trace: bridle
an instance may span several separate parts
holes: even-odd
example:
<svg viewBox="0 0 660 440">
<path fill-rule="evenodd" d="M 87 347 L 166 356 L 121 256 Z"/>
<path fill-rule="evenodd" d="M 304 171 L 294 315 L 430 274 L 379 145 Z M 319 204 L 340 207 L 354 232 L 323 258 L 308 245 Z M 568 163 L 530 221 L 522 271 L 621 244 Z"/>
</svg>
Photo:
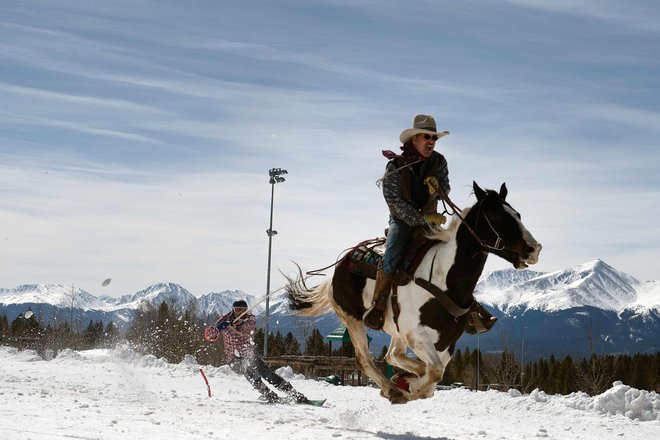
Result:
<svg viewBox="0 0 660 440">
<path fill-rule="evenodd" d="M 480 240 L 475 231 L 473 234 L 478 241 L 480 241 L 480 245 L 484 248 L 490 251 L 500 251 L 505 250 L 504 241 L 499 234 L 492 224 L 488 216 L 484 212 L 482 216 L 486 221 L 486 222 L 495 236 L 495 242 L 492 246 L 487 244 L 484 240 Z M 480 204 L 475 222 L 475 228 L 479 221 L 480 215 L 482 212 L 482 204 Z M 469 225 L 465 225 L 470 229 Z"/>
<path fill-rule="evenodd" d="M 431 282 L 437 253 L 432 258 L 428 280 L 418 277 L 414 278 L 415 283 L 432 294 L 453 317 L 455 321 L 470 312 L 474 312 L 477 304 L 474 300 L 474 298 L 471 294 L 472 301 L 470 305 L 464 308 L 457 305 L 452 298 L 448 296 L 447 291 L 444 291 Z M 496 237 L 494 245 L 490 245 L 480 238 L 475 231 L 466 221 L 460 212 L 459 208 L 452 202 L 444 191 L 440 187 L 443 203 L 447 204 L 454 212 L 458 216 L 462 223 L 479 244 L 482 250 L 491 251 L 501 251 L 507 249 L 504 245 L 504 242 L 500 235 L 494 227 L 487 215 L 483 212 L 483 216 L 491 230 Z M 479 218 L 482 213 L 481 203 L 477 212 L 476 223 L 478 223 Z M 477 332 L 487 331 L 482 324 L 482 329 Z"/>
<path fill-rule="evenodd" d="M 451 200 L 441 187 L 440 190 L 443 202 L 450 206 L 466 228 L 484 250 L 498 252 L 507 249 L 504 245 L 504 241 L 492 224 L 487 215 L 483 212 L 483 216 L 491 230 L 495 236 L 495 243 L 491 245 L 485 242 L 485 240 L 481 239 L 472 227 L 466 222 L 465 217 L 463 217 L 460 210 Z M 480 203 L 476 218 L 476 223 L 478 223 L 479 218 L 482 213 L 482 207 Z"/>
</svg>

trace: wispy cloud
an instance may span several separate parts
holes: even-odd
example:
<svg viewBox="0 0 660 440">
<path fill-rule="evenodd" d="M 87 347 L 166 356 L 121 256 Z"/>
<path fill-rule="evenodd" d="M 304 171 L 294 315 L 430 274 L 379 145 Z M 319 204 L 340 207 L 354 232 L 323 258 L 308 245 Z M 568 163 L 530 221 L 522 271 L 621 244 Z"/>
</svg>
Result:
<svg viewBox="0 0 660 440">
<path fill-rule="evenodd" d="M 163 113 L 160 109 L 122 99 L 106 98 L 88 95 L 82 95 L 52 91 L 51 90 L 19 86 L 12 84 L 0 82 L 0 92 L 8 94 L 13 103 L 18 97 L 30 99 L 50 101 L 54 105 L 71 104 L 83 106 L 90 108 L 103 107 L 119 111 L 130 111 L 144 113 L 152 113 L 150 112 Z"/>
<path fill-rule="evenodd" d="M 558 0 L 554 1 L 532 0 L 501 0 L 505 2 L 530 8 L 600 20 L 633 30 L 655 32 L 660 32 L 660 14 L 654 1 L 637 0 L 623 3 L 615 0 Z"/>
<path fill-rule="evenodd" d="M 376 184 L 386 163 L 379 150 L 398 148 L 397 137 L 417 113 L 434 114 L 442 128 L 452 132 L 436 146 L 449 160 L 453 199 L 461 206 L 471 205 L 470 182 L 493 188 L 507 181 L 511 199 L 539 240 L 547 242 L 538 270 L 554 270 L 599 257 L 639 278 L 658 278 L 645 242 L 657 242 L 660 232 L 641 223 L 656 214 L 659 121 L 657 38 L 659 8 L 652 3 L 503 1 L 443 2 L 424 0 L 401 2 L 327 0 L 308 7 L 294 1 L 203 2 L 203 7 L 191 8 L 174 1 L 155 2 L 138 0 L 104 3 L 34 1 L 7 6 L 0 21 L 0 98 L 5 104 L 0 112 L 0 213 L 3 219 L 0 255 L 7 268 L 1 283 L 38 282 L 91 283 L 112 275 L 114 287 L 127 294 L 163 279 L 180 282 L 197 293 L 236 287 L 256 293 L 264 289 L 269 199 L 268 168 L 288 168 L 287 182 L 276 187 L 274 268 L 288 268 L 293 258 L 309 269 L 329 265 L 341 250 L 365 238 L 381 235 L 388 209 Z M 623 250 L 601 245 L 610 236 Z"/>
</svg>

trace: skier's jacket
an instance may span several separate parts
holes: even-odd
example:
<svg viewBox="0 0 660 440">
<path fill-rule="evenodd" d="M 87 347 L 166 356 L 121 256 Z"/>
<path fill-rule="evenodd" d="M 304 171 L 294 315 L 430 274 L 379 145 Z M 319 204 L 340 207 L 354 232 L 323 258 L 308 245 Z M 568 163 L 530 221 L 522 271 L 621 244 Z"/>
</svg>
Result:
<svg viewBox="0 0 660 440">
<path fill-rule="evenodd" d="M 230 325 L 227 329 L 223 331 L 224 349 L 226 359 L 229 363 L 238 358 L 251 358 L 254 356 L 255 346 L 253 338 L 256 326 L 256 319 L 254 315 L 248 312 L 240 318 L 240 320 Z M 233 322 L 236 317 L 233 310 L 217 320 L 218 322 L 223 321 Z"/>
</svg>

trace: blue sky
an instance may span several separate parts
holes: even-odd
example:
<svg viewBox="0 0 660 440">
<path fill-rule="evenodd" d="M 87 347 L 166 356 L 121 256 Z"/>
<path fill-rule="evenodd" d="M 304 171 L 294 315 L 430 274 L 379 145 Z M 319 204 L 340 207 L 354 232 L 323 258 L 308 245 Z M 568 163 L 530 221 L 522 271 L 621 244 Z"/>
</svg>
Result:
<svg viewBox="0 0 660 440">
<path fill-rule="evenodd" d="M 460 206 L 472 205 L 471 181 L 491 189 L 507 182 L 509 199 L 544 249 L 535 270 L 555 271 L 598 258 L 641 280 L 660 280 L 660 190 L 658 140 L 660 132 L 660 7 L 656 1 L 404 1 L 122 1 L 4 0 L 0 24 L 0 288 L 30 283 L 72 284 L 95 294 L 128 295 L 157 282 L 178 282 L 196 295 L 236 288 L 257 296 L 265 294 L 270 200 L 269 168 L 287 168 L 286 182 L 275 187 L 272 289 L 285 284 L 277 269 L 293 274 L 292 259 L 309 271 L 332 263 L 341 251 L 364 239 L 381 235 L 388 213 L 376 182 L 387 163 L 379 151 L 397 148 L 399 132 L 409 127 L 416 112 L 434 115 L 441 129 L 452 132 L 435 147 L 449 160 L 452 199 Z M 490 256 L 487 271 L 510 266 Z M 104 289 L 100 284 L 106 277 L 114 280 Z"/>
</svg>

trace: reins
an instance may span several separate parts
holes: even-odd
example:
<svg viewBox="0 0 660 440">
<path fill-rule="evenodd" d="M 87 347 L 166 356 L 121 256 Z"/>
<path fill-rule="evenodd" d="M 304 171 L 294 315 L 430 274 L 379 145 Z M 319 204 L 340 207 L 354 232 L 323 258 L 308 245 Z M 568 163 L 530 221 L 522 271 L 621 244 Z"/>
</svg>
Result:
<svg viewBox="0 0 660 440">
<path fill-rule="evenodd" d="M 502 243 L 501 237 L 495 229 L 486 215 L 484 215 L 489 226 L 497 238 L 493 247 L 480 238 L 471 226 L 466 222 L 464 217 L 460 213 L 461 211 L 456 204 L 454 204 L 442 188 L 443 187 L 438 186 L 441 195 L 441 199 L 444 205 L 445 203 L 450 206 L 471 234 L 476 240 L 482 248 L 495 251 L 500 251 L 505 249 Z M 395 173 L 421 162 L 422 158 L 402 166 L 384 174 L 381 178 L 376 181 L 376 185 L 380 188 L 383 181 Z M 325 270 L 335 265 L 331 265 L 323 269 L 319 269 L 319 271 Z M 479 213 L 482 211 L 480 206 Z M 447 212 L 445 204 L 445 212 Z"/>
<path fill-rule="evenodd" d="M 430 293 L 437 299 L 447 312 L 451 314 L 456 321 L 463 316 L 469 313 L 473 315 L 472 322 L 478 334 L 486 331 L 491 327 L 486 327 L 482 321 L 478 319 L 479 315 L 478 310 L 480 306 L 475 301 L 472 295 L 472 304 L 466 308 L 461 307 L 456 304 L 453 299 L 449 297 L 448 292 L 441 289 L 432 283 L 433 267 L 434 267 L 436 254 L 433 258 L 428 280 L 418 277 L 414 278 L 415 283 Z M 459 208 L 451 200 L 442 188 L 438 188 L 441 194 L 443 205 L 446 203 L 444 211 L 448 214 L 446 207 L 448 205 L 460 219 L 462 223 L 483 249 L 499 251 L 505 249 L 502 243 L 503 241 L 488 218 L 485 214 L 483 216 L 497 238 L 493 247 L 480 238 L 474 229 L 467 223 L 465 218 L 460 212 Z M 477 224 L 481 213 L 482 206 L 480 205 L 477 214 Z"/>
</svg>

